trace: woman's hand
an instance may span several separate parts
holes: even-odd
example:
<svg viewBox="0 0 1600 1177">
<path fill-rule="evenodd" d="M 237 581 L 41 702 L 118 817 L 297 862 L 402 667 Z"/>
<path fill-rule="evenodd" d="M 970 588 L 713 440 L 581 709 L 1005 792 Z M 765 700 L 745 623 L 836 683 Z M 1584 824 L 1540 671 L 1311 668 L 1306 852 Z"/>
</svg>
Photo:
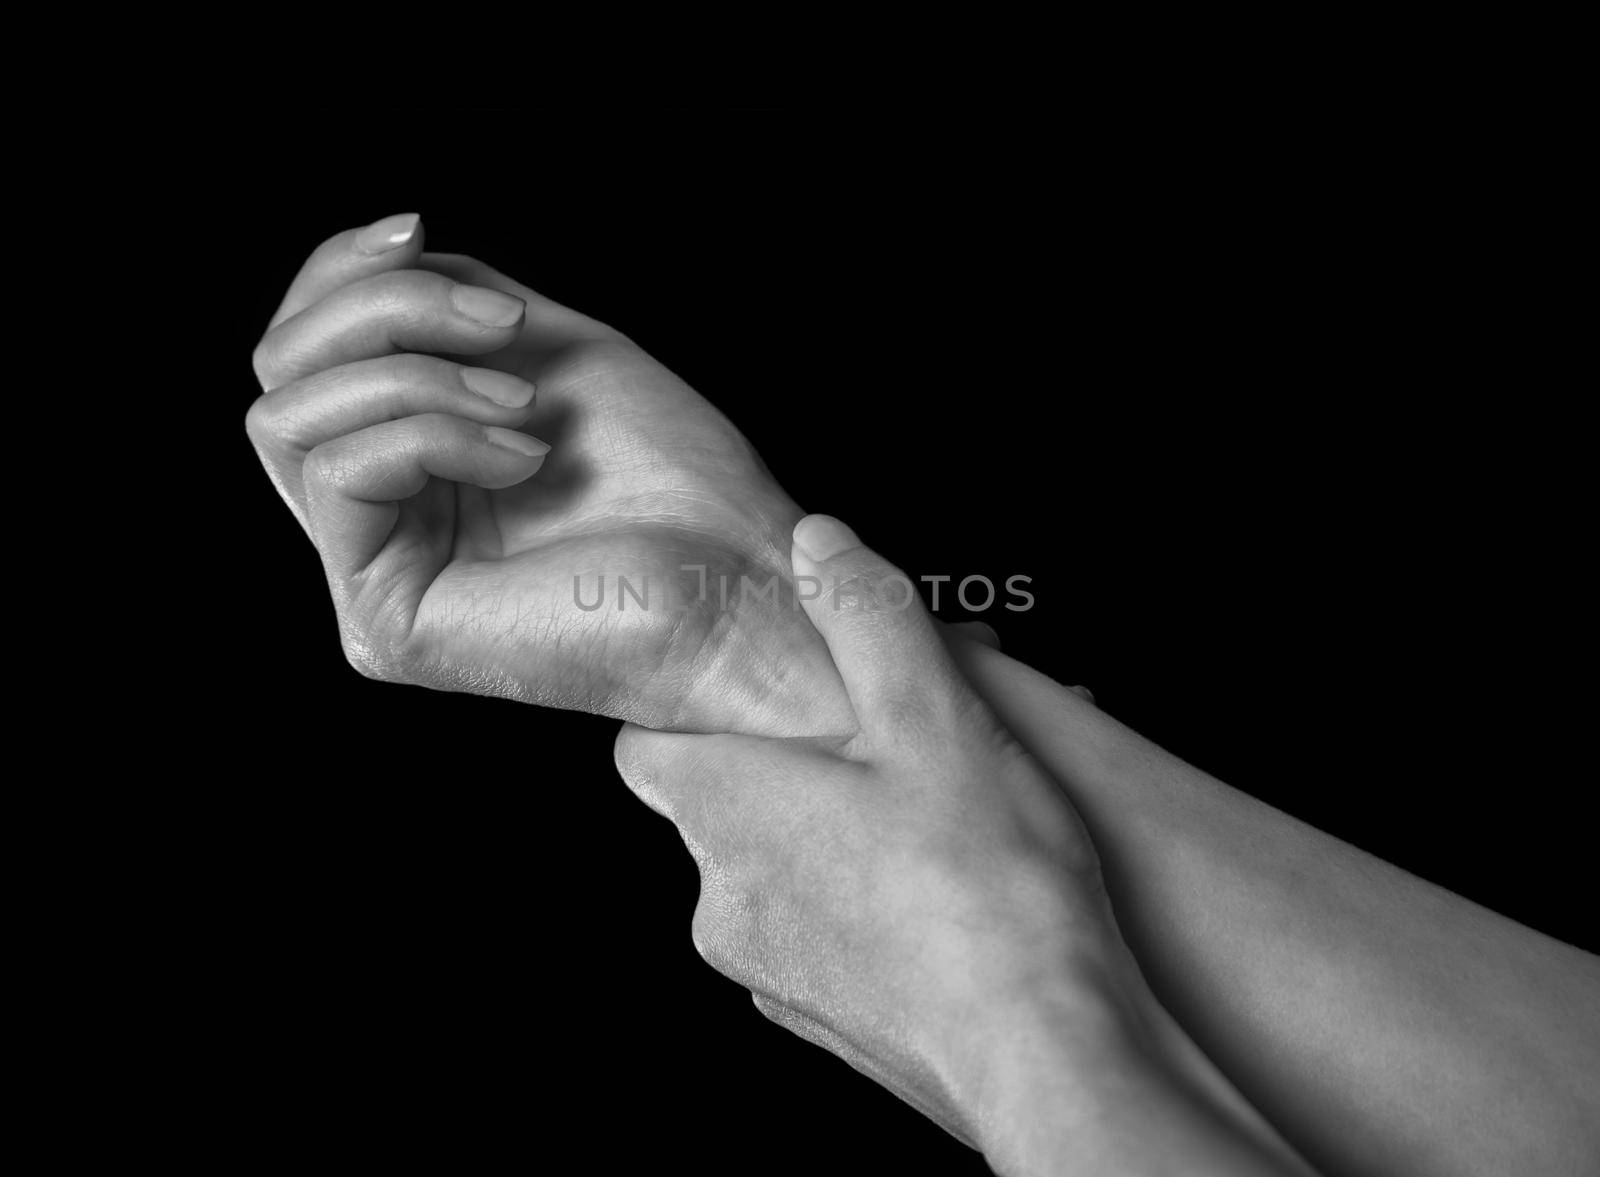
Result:
<svg viewBox="0 0 1600 1177">
<path fill-rule="evenodd" d="M 648 804 L 676 824 L 701 871 L 701 896 L 692 920 L 695 946 L 714 967 L 750 989 L 763 1013 L 870 1074 L 986 1154 L 1004 1172 L 1145 1172 L 1178 1156 L 1185 1172 L 1276 1172 L 1269 1145 L 1242 1144 L 1238 1122 L 1262 1129 L 1157 1007 L 1117 931 L 1094 852 L 1081 823 L 1054 781 L 1009 734 L 962 678 L 908 580 L 830 517 L 809 515 L 794 532 L 793 562 L 803 599 L 842 676 L 860 726 L 854 738 L 826 740 L 666 734 L 625 726 L 615 749 L 621 775 Z"/>
<path fill-rule="evenodd" d="M 800 513 L 724 416 L 617 331 L 548 300 L 468 257 L 422 253 L 421 223 L 409 214 L 333 237 L 309 258 L 254 354 L 255 371 L 265 392 L 248 413 L 247 429 L 268 473 L 322 554 L 348 659 L 368 676 L 599 712 L 663 727 L 779 733 L 849 730 L 849 709 L 821 642 L 787 597 L 788 535 Z M 758 589 L 776 575 L 777 604 L 737 592 L 743 575 Z M 734 588 L 725 607 L 719 590 L 724 576 Z M 617 578 L 626 577 L 636 595 L 623 596 Z"/>
</svg>

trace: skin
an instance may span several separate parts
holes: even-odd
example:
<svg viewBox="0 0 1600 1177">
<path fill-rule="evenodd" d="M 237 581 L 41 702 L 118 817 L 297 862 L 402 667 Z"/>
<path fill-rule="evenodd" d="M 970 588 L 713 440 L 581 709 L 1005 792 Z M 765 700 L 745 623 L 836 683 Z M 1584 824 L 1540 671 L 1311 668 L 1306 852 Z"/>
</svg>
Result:
<svg viewBox="0 0 1600 1177">
<path fill-rule="evenodd" d="M 548 300 L 468 257 L 424 253 L 421 221 L 403 215 L 331 237 L 309 257 L 256 350 L 252 364 L 265 393 L 250 408 L 246 429 L 274 483 L 322 555 L 347 657 L 363 675 L 600 713 L 663 728 L 780 734 L 847 730 L 851 721 L 842 688 L 814 631 L 793 608 L 721 609 L 714 586 L 701 598 L 701 567 L 708 584 L 777 581 L 787 600 L 788 539 L 799 512 L 728 419 L 620 333 Z M 617 606 L 616 577 L 653 586 L 653 608 Z M 574 601 L 574 575 L 591 603 L 600 574 L 609 586 L 604 608 L 585 612 Z M 669 581 L 686 607 L 663 608 Z"/>
<path fill-rule="evenodd" d="M 779 609 L 585 612 L 572 607 L 570 568 L 669 575 L 683 563 L 778 577 L 792 590 L 788 529 L 801 515 L 725 418 L 617 332 L 555 304 L 470 259 L 422 253 L 421 227 L 408 218 L 334 236 L 309 259 L 254 357 L 264 390 L 246 423 L 272 479 L 323 555 L 347 654 L 363 674 L 596 711 L 664 729 L 854 739 L 858 716 L 817 628 L 787 601 Z M 973 640 L 948 643 L 967 679 L 1081 812 L 1104 863 L 1104 884 L 1152 987 L 1219 1066 L 1320 1170 L 1345 1174 L 1590 1173 L 1600 1155 L 1600 1108 L 1591 1076 L 1600 1072 L 1600 967 L 1595 960 L 1400 872 L 1232 790 L 1141 739 L 1076 694 Z M 980 1138 L 931 1092 L 865 1055 L 810 1016 L 770 1002 L 791 1027 L 869 1068 L 972 1141 Z M 462 285 L 513 294 L 521 308 L 497 327 L 461 315 Z M 1055 1052 L 1010 1051 L 1006 1059 L 1034 1059 L 1012 1088 L 1055 1096 Z M 500 404 L 468 384 L 505 373 L 538 385 L 528 406 Z M 1017 1042 L 1049 1038 L 1039 1002 L 1017 1001 Z M 495 427 L 551 442 L 548 454 L 496 443 Z M 1007 1103 L 1018 1131 L 1050 1118 L 1048 1102 L 1024 1116 L 1021 1096 Z M 840 789 L 824 794 L 861 821 Z M 467 305 L 484 311 L 487 296 L 467 292 Z"/>
<path fill-rule="evenodd" d="M 718 970 L 750 988 L 767 1016 L 841 1055 L 979 1148 L 1001 1173 L 1309 1173 L 1157 1006 L 1118 934 L 1092 845 L 1058 786 L 967 685 L 919 601 L 900 611 L 877 601 L 838 606 L 830 593 L 804 602 L 845 681 L 860 728 L 846 740 L 664 734 L 627 725 L 616 743 L 619 770 L 641 798 L 676 824 L 701 871 L 702 889 L 693 924 L 696 947 Z M 835 520 L 811 515 L 795 533 L 796 576 L 878 583 L 896 571 Z"/>
<path fill-rule="evenodd" d="M 1422 1177 L 1509 1173 L 1574 1177 L 1600 1168 L 1600 959 L 1513 922 L 1332 838 L 1210 777 L 1142 738 L 1074 692 L 991 648 L 965 642 L 952 647 L 963 672 L 1010 729 L 1064 787 L 1095 841 L 1123 930 L 1158 996 L 1246 1095 L 1322 1173 Z"/>
</svg>

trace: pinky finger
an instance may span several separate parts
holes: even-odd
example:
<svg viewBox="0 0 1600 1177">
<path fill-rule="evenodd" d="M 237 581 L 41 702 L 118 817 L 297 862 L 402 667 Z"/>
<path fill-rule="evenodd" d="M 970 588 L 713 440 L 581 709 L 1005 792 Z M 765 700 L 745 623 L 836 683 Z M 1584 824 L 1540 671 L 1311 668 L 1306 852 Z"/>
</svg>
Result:
<svg viewBox="0 0 1600 1177">
<path fill-rule="evenodd" d="M 449 414 L 429 413 L 393 420 L 356 431 L 319 445 L 308 454 L 303 471 L 310 530 L 331 576 L 347 577 L 367 566 L 380 552 L 398 520 L 399 502 L 420 493 L 431 476 L 494 490 L 523 482 L 542 466 L 549 445 L 510 428 L 485 426 Z"/>
</svg>

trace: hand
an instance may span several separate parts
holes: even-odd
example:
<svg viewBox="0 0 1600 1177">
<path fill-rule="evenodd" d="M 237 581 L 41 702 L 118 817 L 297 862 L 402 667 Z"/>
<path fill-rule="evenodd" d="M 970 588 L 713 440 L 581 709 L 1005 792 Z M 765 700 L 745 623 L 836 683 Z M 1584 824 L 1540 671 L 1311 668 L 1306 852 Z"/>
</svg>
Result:
<svg viewBox="0 0 1600 1177">
<path fill-rule="evenodd" d="M 963 679 L 908 581 L 835 519 L 809 515 L 794 534 L 794 573 L 844 590 L 804 600 L 841 673 L 860 726 L 852 739 L 778 740 L 735 735 L 674 735 L 625 726 L 616 744 L 617 766 L 632 789 L 678 827 L 701 872 L 701 895 L 692 920 L 695 946 L 711 965 L 750 989 L 764 1014 L 851 1062 L 986 1154 L 1002 1172 L 1170 1171 L 1201 1173 L 1305 1172 L 1299 1163 L 1221 1080 L 1155 1002 L 1117 930 L 1089 837 L 1056 783 L 1010 735 Z"/>
<path fill-rule="evenodd" d="M 794 573 L 882 588 L 842 602 L 828 594 L 804 604 L 841 671 L 861 729 L 848 741 L 767 740 L 740 736 L 675 736 L 625 726 L 617 743 L 617 763 L 624 778 L 650 806 L 676 823 L 701 870 L 702 889 L 693 924 L 695 946 L 712 965 L 751 989 L 762 1012 L 852 1061 L 965 1139 L 977 1135 L 973 1106 L 988 1048 L 1002 1038 L 1015 1009 L 1077 989 L 1068 1002 L 1098 1020 L 1127 965 L 1084 829 L 1054 783 L 1010 737 L 961 679 L 925 612 L 889 566 L 833 519 L 811 515 L 794 534 Z"/>
<path fill-rule="evenodd" d="M 660 727 L 783 733 L 848 730 L 850 713 L 826 652 L 787 594 L 788 534 L 800 514 L 728 419 L 620 333 L 546 299 L 470 258 L 423 253 L 419 219 L 403 215 L 330 238 L 308 259 L 255 352 L 254 367 L 265 393 L 248 412 L 247 431 L 275 484 L 322 554 L 347 656 L 366 675 L 603 713 Z M 744 575 L 757 590 L 777 575 L 776 604 L 733 592 L 723 608 L 720 577 L 737 589 Z M 649 608 L 620 592 L 619 575 L 637 592 L 649 585 Z M 684 608 L 667 608 L 669 583 Z"/>
</svg>

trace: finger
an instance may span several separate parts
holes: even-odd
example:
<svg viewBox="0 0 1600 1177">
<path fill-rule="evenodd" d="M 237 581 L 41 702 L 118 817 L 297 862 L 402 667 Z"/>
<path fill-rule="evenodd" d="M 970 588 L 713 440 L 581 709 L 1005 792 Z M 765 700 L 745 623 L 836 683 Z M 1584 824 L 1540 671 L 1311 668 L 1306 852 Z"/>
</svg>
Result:
<svg viewBox="0 0 1600 1177">
<path fill-rule="evenodd" d="M 862 543 L 846 525 L 828 515 L 809 515 L 795 528 L 792 554 L 798 593 L 810 618 L 825 639 L 863 729 L 889 735 L 909 717 L 908 710 L 934 711 L 939 700 L 958 693 L 962 681 L 908 577 Z"/>
<path fill-rule="evenodd" d="M 427 352 L 480 355 L 505 347 L 516 339 L 526 310 L 522 299 L 505 292 L 455 282 L 442 275 L 422 270 L 402 270 L 360 279 L 342 287 L 269 330 L 257 347 L 252 361 L 263 389 L 273 389 L 329 367 L 398 352 Z"/>
<path fill-rule="evenodd" d="M 308 454 L 303 470 L 309 526 L 331 577 L 349 577 L 372 562 L 388 538 L 399 515 L 398 502 L 421 492 L 431 476 L 490 489 L 504 488 L 521 482 L 537 471 L 550 447 L 537 439 L 508 428 L 482 425 L 448 414 L 428 413 L 371 426 L 321 444 Z"/>
<path fill-rule="evenodd" d="M 382 272 L 413 267 L 421 255 L 424 235 L 419 214 L 405 213 L 384 218 L 365 227 L 341 232 L 321 244 L 304 263 L 269 325 L 269 330 L 350 282 Z"/>
<path fill-rule="evenodd" d="M 246 417 L 246 430 L 283 496 L 298 514 L 305 506 L 300 470 L 309 451 L 340 436 L 385 422 L 425 413 L 444 413 L 487 425 L 514 427 L 527 421 L 535 398 L 534 386 L 521 378 L 491 369 L 469 367 L 434 357 L 406 354 L 336 366 L 268 392 L 254 402 Z"/>
<path fill-rule="evenodd" d="M 948 623 L 944 627 L 944 631 L 951 636 L 976 642 L 996 650 L 1001 650 L 1000 638 L 992 626 L 980 621 Z"/>
<path fill-rule="evenodd" d="M 1081 685 L 1078 685 L 1067 688 L 1077 694 L 1088 702 L 1092 704 L 1096 702 L 1095 696 L 1091 690 L 1085 686 Z"/>
<path fill-rule="evenodd" d="M 522 299 L 529 306 L 521 340 L 533 349 L 557 348 L 579 340 L 616 338 L 619 333 L 604 324 L 539 294 L 475 258 L 465 255 L 429 252 L 422 255 L 418 263 L 420 268 L 439 273 L 457 282 L 504 291 Z"/>
</svg>

